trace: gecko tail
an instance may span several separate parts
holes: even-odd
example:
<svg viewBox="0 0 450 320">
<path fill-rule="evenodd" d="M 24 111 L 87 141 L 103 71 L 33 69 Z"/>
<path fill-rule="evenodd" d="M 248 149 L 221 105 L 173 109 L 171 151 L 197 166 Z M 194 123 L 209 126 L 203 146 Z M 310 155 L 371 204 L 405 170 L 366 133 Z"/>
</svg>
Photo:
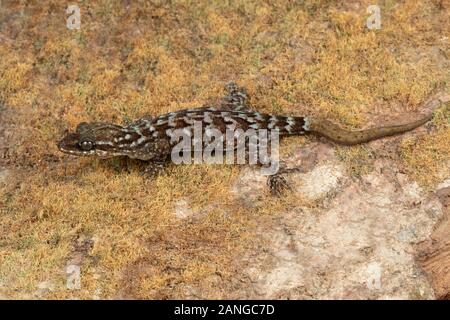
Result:
<svg viewBox="0 0 450 320">
<path fill-rule="evenodd" d="M 320 118 L 309 118 L 309 124 L 308 129 L 312 132 L 325 137 L 337 143 L 345 145 L 353 145 L 363 143 L 381 138 L 398 134 L 415 129 L 428 121 L 432 118 L 433 114 L 431 113 L 425 117 L 416 121 L 404 124 L 378 127 L 362 130 L 348 130 L 344 129 L 332 122 L 328 120 Z"/>
</svg>

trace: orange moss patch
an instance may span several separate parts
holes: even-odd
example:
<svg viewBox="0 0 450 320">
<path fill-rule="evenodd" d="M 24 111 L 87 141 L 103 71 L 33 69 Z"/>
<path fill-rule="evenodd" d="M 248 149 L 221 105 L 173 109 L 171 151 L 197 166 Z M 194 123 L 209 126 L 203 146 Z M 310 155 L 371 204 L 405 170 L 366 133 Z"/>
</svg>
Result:
<svg viewBox="0 0 450 320">
<path fill-rule="evenodd" d="M 11 1 L 3 3 L 0 18 L 3 22 L 0 37 L 0 120 L 8 145 L 0 147 L 0 167 L 7 166 L 14 172 L 0 188 L 0 294 L 16 298 L 35 296 L 50 298 L 136 297 L 143 298 L 203 297 L 208 298 L 234 297 L 245 264 L 240 258 L 250 255 L 260 240 L 252 237 L 259 223 L 302 201 L 288 195 L 280 199 L 267 197 L 259 207 L 242 207 L 229 192 L 240 169 L 223 166 L 173 166 L 157 180 L 148 181 L 140 175 L 142 164 L 122 159 L 102 160 L 70 158 L 59 153 L 55 145 L 65 129 L 73 129 L 80 121 L 110 121 L 119 123 L 150 114 L 156 114 L 201 105 L 222 95 L 224 82 L 233 80 L 248 88 L 254 108 L 261 111 L 298 115 L 309 114 L 328 117 L 350 128 L 361 127 L 374 116 L 415 111 L 423 100 L 438 87 L 449 87 L 448 67 L 448 9 L 442 1 L 431 1 L 394 3 L 388 0 L 381 5 L 382 27 L 379 31 L 365 28 L 369 1 L 317 1 L 262 3 L 258 1 L 174 1 L 170 4 L 160 1 L 124 4 L 108 1 L 81 4 L 81 30 L 67 30 L 65 9 L 59 2 L 50 0 L 32 4 Z M 433 134 L 405 139 L 401 146 L 404 165 L 411 177 L 431 188 L 449 173 L 445 164 L 449 157 L 448 112 L 436 114 Z M 343 161 L 358 175 L 369 171 L 374 150 L 360 146 L 337 151 Z M 66 266 L 75 260 L 81 265 L 81 290 L 66 289 Z M 287 139 L 281 151 L 288 156 L 294 144 L 308 143 L 310 137 Z M 193 216 L 182 220 L 175 215 L 180 200 L 185 201 Z"/>
<path fill-rule="evenodd" d="M 433 122 L 441 129 L 428 135 L 423 135 L 419 137 L 413 137 L 403 140 L 401 147 L 402 158 L 406 169 L 409 174 L 422 185 L 428 189 L 433 189 L 439 183 L 449 177 L 450 173 L 450 109 L 447 104 L 447 108 L 442 108 L 435 116 Z"/>
</svg>

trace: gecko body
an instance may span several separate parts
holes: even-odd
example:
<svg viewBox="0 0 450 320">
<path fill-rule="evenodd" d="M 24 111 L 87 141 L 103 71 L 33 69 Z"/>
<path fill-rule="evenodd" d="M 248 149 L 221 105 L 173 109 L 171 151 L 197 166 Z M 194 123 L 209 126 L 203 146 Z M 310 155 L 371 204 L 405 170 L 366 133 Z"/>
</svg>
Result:
<svg viewBox="0 0 450 320">
<path fill-rule="evenodd" d="M 248 104 L 248 96 L 245 89 L 239 87 L 234 83 L 230 83 L 225 87 L 227 94 L 220 102 L 217 107 L 206 107 L 176 111 L 155 117 L 146 116 L 130 124 L 123 126 L 114 124 L 97 122 L 89 123 L 84 122 L 79 124 L 74 133 L 67 133 L 58 143 L 59 150 L 65 153 L 78 156 L 87 156 L 96 155 L 102 158 L 107 158 L 117 156 L 125 156 L 150 162 L 148 172 L 157 172 L 167 161 L 176 142 L 172 138 L 175 130 L 182 130 L 189 136 L 193 136 L 195 123 L 200 123 L 205 131 L 214 129 L 225 135 L 227 129 L 246 131 L 250 129 L 258 130 L 263 129 L 277 131 L 280 137 L 313 133 L 327 138 L 341 144 L 351 145 L 361 143 L 411 130 L 421 125 L 431 119 L 432 113 L 416 121 L 399 125 L 372 128 L 364 130 L 346 130 L 326 119 L 309 117 L 298 117 L 261 113 L 251 109 Z"/>
</svg>

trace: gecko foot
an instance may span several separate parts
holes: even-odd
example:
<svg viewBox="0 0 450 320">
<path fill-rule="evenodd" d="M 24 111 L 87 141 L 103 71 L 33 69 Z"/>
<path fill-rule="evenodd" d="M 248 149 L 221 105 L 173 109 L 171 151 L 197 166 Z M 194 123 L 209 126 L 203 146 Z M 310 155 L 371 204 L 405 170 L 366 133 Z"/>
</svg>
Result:
<svg viewBox="0 0 450 320">
<path fill-rule="evenodd" d="M 271 194 L 277 196 L 281 196 L 285 190 L 291 190 L 291 188 L 286 179 L 283 175 L 279 174 L 275 174 L 270 176 L 269 176 L 267 180 L 267 184 L 270 190 Z"/>
<path fill-rule="evenodd" d="M 163 162 L 152 162 L 145 168 L 144 172 L 144 175 L 148 178 L 153 178 L 157 176 L 163 171 L 165 167 L 165 163 Z"/>
</svg>

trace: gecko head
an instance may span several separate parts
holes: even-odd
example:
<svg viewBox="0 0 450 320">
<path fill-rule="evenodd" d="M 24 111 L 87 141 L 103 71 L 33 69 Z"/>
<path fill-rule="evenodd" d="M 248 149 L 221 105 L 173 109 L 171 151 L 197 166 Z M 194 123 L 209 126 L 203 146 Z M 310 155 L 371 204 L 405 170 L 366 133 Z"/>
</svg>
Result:
<svg viewBox="0 0 450 320">
<path fill-rule="evenodd" d="M 96 155 L 102 158 L 107 158 L 126 154 L 121 150 L 122 143 L 120 142 L 130 135 L 124 127 L 118 125 L 94 122 L 90 123 L 82 122 L 77 127 L 75 132 L 67 132 L 57 145 L 59 150 L 65 153 L 78 156 L 87 156 Z"/>
</svg>

